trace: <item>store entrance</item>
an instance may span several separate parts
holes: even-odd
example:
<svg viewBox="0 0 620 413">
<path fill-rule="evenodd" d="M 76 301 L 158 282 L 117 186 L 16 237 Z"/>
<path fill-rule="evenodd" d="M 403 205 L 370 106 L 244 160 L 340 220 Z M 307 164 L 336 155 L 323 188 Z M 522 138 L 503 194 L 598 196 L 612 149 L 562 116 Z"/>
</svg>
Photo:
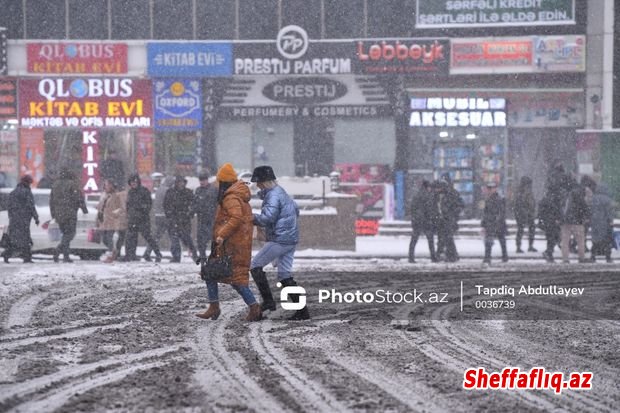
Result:
<svg viewBox="0 0 620 413">
<path fill-rule="evenodd" d="M 328 176 L 333 169 L 334 161 L 334 132 L 333 123 L 330 119 L 318 118 L 311 118 L 297 117 L 294 122 L 294 150 L 295 176 Z"/>
</svg>

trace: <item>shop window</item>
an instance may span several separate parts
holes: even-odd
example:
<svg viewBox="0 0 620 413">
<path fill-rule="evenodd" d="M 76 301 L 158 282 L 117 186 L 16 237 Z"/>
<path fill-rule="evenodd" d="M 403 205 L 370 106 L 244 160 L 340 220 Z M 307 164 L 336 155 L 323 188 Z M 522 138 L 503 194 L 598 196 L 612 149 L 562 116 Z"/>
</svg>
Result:
<svg viewBox="0 0 620 413">
<path fill-rule="evenodd" d="M 335 146 L 334 151 L 336 163 L 349 163 L 386 164 L 392 165 L 394 161 L 396 149 L 396 143 L 394 123 L 393 119 L 336 119 L 334 122 L 334 136 Z"/>
<path fill-rule="evenodd" d="M 368 12 L 368 37 L 410 37 L 412 28 L 414 24 L 413 20 L 415 7 L 412 0 L 368 0 L 367 4 Z"/>
<path fill-rule="evenodd" d="M 185 176 L 194 176 L 198 167 L 198 137 L 196 132 L 158 132 L 155 138 L 155 167 L 156 171 L 170 175 L 174 175 L 179 174 Z"/>
<path fill-rule="evenodd" d="M 26 6 L 26 24 L 27 38 L 32 39 L 66 39 L 65 20 L 65 0 L 57 0 L 35 1 L 29 0 Z"/>
<path fill-rule="evenodd" d="M 340 0 L 324 0 L 325 14 L 325 38 L 343 38 L 350 39 L 359 38 L 364 36 L 364 0 L 350 0 L 345 2 Z"/>
<path fill-rule="evenodd" d="M 155 39 L 193 39 L 193 12 L 191 0 L 158 0 L 153 3 L 153 35 Z"/>
<path fill-rule="evenodd" d="M 321 16 L 321 0 L 284 0 L 282 3 L 282 26 L 293 25 L 297 25 L 305 29 L 311 39 L 318 39 L 321 35 L 321 19 L 318 17 Z"/>
<path fill-rule="evenodd" d="M 150 39 L 150 11 L 149 0 L 132 0 L 132 7 L 128 7 L 126 0 L 111 0 L 112 28 L 111 39 Z"/>
<path fill-rule="evenodd" d="M 229 40 L 234 38 L 234 34 L 235 28 L 233 23 L 235 20 L 235 5 L 234 1 L 209 0 L 196 1 L 197 39 Z"/>
<path fill-rule="evenodd" d="M 100 0 L 69 0 L 69 39 L 108 39 L 108 15 L 108 8 L 102 5 Z"/>
<path fill-rule="evenodd" d="M 18 39 L 23 38 L 24 34 L 23 21 L 23 15 L 22 2 L 17 2 L 14 0 L 0 0 L 0 9 L 3 13 L 0 13 L 0 27 L 7 27 L 7 37 L 10 39 Z"/>
<path fill-rule="evenodd" d="M 239 0 L 239 39 L 275 39 L 279 30 L 278 23 L 278 0 L 263 0 L 259 1 L 251 0 Z"/>
</svg>

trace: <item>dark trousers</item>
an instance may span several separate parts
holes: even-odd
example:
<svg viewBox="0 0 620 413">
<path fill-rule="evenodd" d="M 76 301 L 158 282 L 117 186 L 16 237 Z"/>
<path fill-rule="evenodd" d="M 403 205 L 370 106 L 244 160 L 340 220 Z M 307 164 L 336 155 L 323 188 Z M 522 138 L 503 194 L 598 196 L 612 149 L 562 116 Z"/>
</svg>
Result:
<svg viewBox="0 0 620 413">
<path fill-rule="evenodd" d="M 161 255 L 157 242 L 153 238 L 151 234 L 150 221 L 145 222 L 131 223 L 128 226 L 127 236 L 125 248 L 127 259 L 136 259 L 136 252 L 138 240 L 138 234 L 142 234 L 142 235 L 146 242 L 148 247 L 158 255 Z"/>
<path fill-rule="evenodd" d="M 446 261 L 453 262 L 458 260 L 458 255 L 454 239 L 454 232 L 449 225 L 441 225 L 438 229 L 438 244 L 437 251 L 445 251 L 446 257 Z"/>
<path fill-rule="evenodd" d="M 524 230 L 527 225 L 528 229 L 528 235 L 529 247 L 533 247 L 534 242 L 536 225 L 534 220 L 528 222 L 527 221 L 523 222 L 517 222 L 516 245 L 517 249 L 521 249 L 522 238 L 524 234 Z"/>
<path fill-rule="evenodd" d="M 212 219 L 205 218 L 198 215 L 197 226 L 197 246 L 200 257 L 206 257 L 206 252 L 208 244 L 211 240 L 212 236 L 212 231 L 213 223 Z"/>
<path fill-rule="evenodd" d="M 548 256 L 552 256 L 554 251 L 555 247 L 560 245 L 560 227 L 545 230 L 545 234 L 547 242 L 546 252 Z"/>
<path fill-rule="evenodd" d="M 32 257 L 31 247 L 29 244 L 28 246 L 16 247 L 10 244 L 9 244 L 7 248 L 2 252 L 2 257 L 10 258 L 16 253 L 26 261 L 31 261 Z"/>
<path fill-rule="evenodd" d="M 196 254 L 196 250 L 191 236 L 191 226 L 181 226 L 172 224 L 169 228 L 169 232 L 171 247 L 171 252 L 173 261 L 180 261 L 181 257 L 181 249 L 180 240 L 190 250 L 193 256 L 197 255 Z"/>
<path fill-rule="evenodd" d="M 164 216 L 155 215 L 155 228 L 154 239 L 156 242 L 158 244 L 164 234 L 168 232 L 168 225 L 167 218 Z M 147 245 L 144 255 L 145 257 L 149 257 L 152 251 L 150 245 Z"/>
<path fill-rule="evenodd" d="M 120 251 L 125 242 L 127 231 L 125 230 L 117 230 L 119 231 L 111 230 L 103 231 L 103 244 L 107 247 L 109 251 L 116 251 L 117 254 L 120 254 Z M 113 242 L 113 237 L 115 232 L 118 232 L 118 238 L 116 243 L 116 247 L 114 247 Z"/>
<path fill-rule="evenodd" d="M 492 248 L 494 243 L 495 238 L 497 238 L 499 242 L 502 253 L 502 258 L 508 258 L 507 252 L 505 235 L 494 236 L 490 236 L 485 236 L 484 242 L 485 246 L 485 259 L 490 259 L 491 257 Z"/>
<path fill-rule="evenodd" d="M 62 220 L 57 220 L 57 223 L 62 234 L 61 240 L 57 247 L 57 252 L 63 254 L 63 256 L 68 257 L 70 249 L 70 243 L 74 238 L 76 234 L 77 216 Z"/>
<path fill-rule="evenodd" d="M 435 250 L 434 239 L 434 235 L 433 231 L 429 230 L 425 230 L 419 229 L 412 225 L 412 234 L 409 246 L 409 260 L 413 261 L 415 258 L 415 248 L 418 240 L 421 234 L 424 233 L 427 240 L 431 258 L 432 262 L 437 260 Z"/>
<path fill-rule="evenodd" d="M 602 241 L 594 242 L 593 241 L 591 251 L 591 257 L 593 258 L 598 255 L 604 255 L 607 260 L 611 259 L 611 254 L 612 246 L 610 240 L 606 240 Z"/>
</svg>

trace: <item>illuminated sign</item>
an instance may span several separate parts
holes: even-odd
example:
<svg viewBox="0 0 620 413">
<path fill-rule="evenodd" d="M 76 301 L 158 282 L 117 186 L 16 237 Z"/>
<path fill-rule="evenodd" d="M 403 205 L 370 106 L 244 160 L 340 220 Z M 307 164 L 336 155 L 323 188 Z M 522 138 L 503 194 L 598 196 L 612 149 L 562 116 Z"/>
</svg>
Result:
<svg viewBox="0 0 620 413">
<path fill-rule="evenodd" d="M 83 130 L 82 135 L 82 159 L 83 163 L 82 178 L 82 188 L 85 193 L 98 192 L 99 190 L 98 184 L 99 180 L 99 153 L 98 130 Z"/>
<path fill-rule="evenodd" d="M 430 97 L 426 98 L 411 98 L 411 105 L 410 126 L 415 127 L 506 127 L 506 102 L 504 98 L 462 98 L 440 97 Z"/>
<path fill-rule="evenodd" d="M 152 109 L 151 81 L 142 79 L 112 78 L 92 78 L 82 79 L 46 78 L 42 79 L 22 79 L 19 83 L 20 98 L 19 103 L 19 122 L 22 127 L 48 128 L 53 127 L 76 128 L 147 128 L 151 127 Z"/>
<path fill-rule="evenodd" d="M 407 73 L 435 74 L 439 73 L 448 74 L 448 61 L 450 45 L 448 39 L 438 40 L 412 39 L 388 40 L 379 41 L 358 41 L 356 53 L 357 57 L 356 67 L 359 66 L 362 73 L 372 74 Z"/>
<path fill-rule="evenodd" d="M 29 73 L 40 74 L 123 74 L 128 72 L 128 45 L 123 43 L 95 43 L 79 42 L 73 43 L 56 42 L 52 43 L 27 43 L 27 65 Z"/>
</svg>

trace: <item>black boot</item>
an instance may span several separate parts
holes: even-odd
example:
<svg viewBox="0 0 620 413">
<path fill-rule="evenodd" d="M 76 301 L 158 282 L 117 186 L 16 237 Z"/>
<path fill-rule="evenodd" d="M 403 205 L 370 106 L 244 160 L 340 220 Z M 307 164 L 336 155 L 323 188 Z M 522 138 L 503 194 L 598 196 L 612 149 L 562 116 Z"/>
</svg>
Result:
<svg viewBox="0 0 620 413">
<path fill-rule="evenodd" d="M 54 249 L 53 254 L 53 261 L 56 263 L 60 262 L 59 261 L 59 257 L 60 253 L 58 249 Z"/>
<path fill-rule="evenodd" d="M 301 309 L 296 311 L 288 320 L 306 320 L 311 319 L 306 305 L 303 309 Z M 292 277 L 282 280 L 281 283 L 283 287 L 294 286 L 298 285 Z M 299 294 L 291 294 L 290 297 L 292 302 L 296 303 L 299 302 Z"/>
<path fill-rule="evenodd" d="M 263 312 L 267 310 L 276 311 L 276 305 L 266 277 L 266 274 L 261 267 L 257 267 L 250 270 L 253 279 L 256 284 L 262 299 L 261 305 L 261 309 Z"/>
</svg>

